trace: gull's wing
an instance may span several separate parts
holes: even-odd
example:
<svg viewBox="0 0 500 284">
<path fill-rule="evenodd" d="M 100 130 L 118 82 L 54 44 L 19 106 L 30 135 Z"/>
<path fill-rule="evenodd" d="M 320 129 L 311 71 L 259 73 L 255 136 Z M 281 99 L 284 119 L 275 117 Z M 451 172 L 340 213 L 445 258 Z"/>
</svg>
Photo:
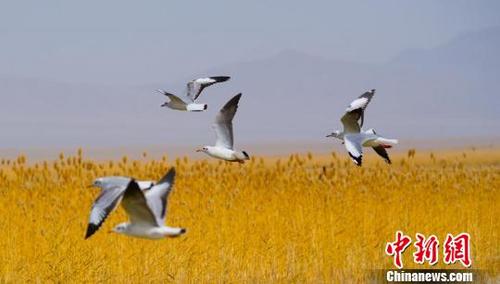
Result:
<svg viewBox="0 0 500 284">
<path fill-rule="evenodd" d="M 362 137 L 349 135 L 345 135 L 347 136 L 344 136 L 344 144 L 349 154 L 349 155 L 356 165 L 361 166 L 362 162 Z"/>
<path fill-rule="evenodd" d="M 341 119 L 341 121 L 343 125 L 343 129 L 344 133 L 359 133 L 360 131 L 360 126 L 358 123 L 359 118 L 362 116 L 362 112 L 361 108 L 350 112 L 346 112 Z"/>
<path fill-rule="evenodd" d="M 228 76 L 212 76 L 214 77 L 203 78 L 199 78 L 188 82 L 187 87 L 187 97 L 193 101 L 194 102 L 199 96 L 203 90 L 205 88 L 212 85 L 220 82 L 224 82 L 230 79 L 230 77 Z"/>
<path fill-rule="evenodd" d="M 386 162 L 386 163 L 391 164 L 391 161 L 388 154 L 386 150 L 383 146 L 376 146 L 378 147 L 373 147 L 373 148 L 377 154 L 383 158 Z"/>
<path fill-rule="evenodd" d="M 232 121 L 235 115 L 241 95 L 243 94 L 239 93 L 227 102 L 219 112 L 216 117 L 213 127 L 216 133 L 216 141 L 215 146 L 220 147 L 231 149 L 233 148 L 233 130 Z"/>
<path fill-rule="evenodd" d="M 168 97 L 174 104 L 184 106 L 187 104 L 181 99 L 175 95 L 167 92 L 161 89 L 158 89 L 157 91 L 162 94 Z"/>
<path fill-rule="evenodd" d="M 360 109 L 365 110 L 367 106 L 373 97 L 375 93 L 375 89 L 371 89 L 373 90 L 364 93 L 358 97 L 358 98 L 351 102 L 351 103 L 347 109 L 346 108 L 346 112 L 352 111 L 358 109 Z"/>
<path fill-rule="evenodd" d="M 363 94 L 353 101 L 351 103 L 347 109 L 346 108 L 346 113 L 356 112 L 359 116 L 357 120 L 361 119 L 359 126 L 362 127 L 364 122 L 364 112 L 367 106 L 372 99 L 375 93 L 375 89 L 372 89 L 371 91 L 363 93 Z"/>
<path fill-rule="evenodd" d="M 175 178 L 175 168 L 171 168 L 160 181 L 144 194 L 148 203 L 149 207 L 153 213 L 157 221 L 158 225 L 163 225 L 165 221 L 166 217 L 166 212 L 168 197 L 171 190 L 173 186 Z"/>
<path fill-rule="evenodd" d="M 139 225 L 154 226 L 155 228 L 158 224 L 154 215 L 148 205 L 144 194 L 135 180 L 131 180 L 126 189 L 123 195 L 122 205 L 130 219 L 131 223 Z"/>
<path fill-rule="evenodd" d="M 111 187 L 120 186 L 126 187 L 130 181 L 131 180 L 129 177 L 117 176 L 106 176 L 104 177 L 98 178 L 102 181 L 100 185 L 93 185 L 105 190 L 111 188 Z M 152 181 L 137 181 L 142 191 L 143 190 L 149 190 L 155 183 Z"/>
<path fill-rule="evenodd" d="M 107 189 L 103 189 L 98 197 L 94 202 L 90 213 L 89 222 L 86 233 L 85 239 L 86 239 L 93 235 L 100 227 L 104 222 L 109 214 L 116 208 L 123 196 L 127 188 L 127 186 L 114 185 L 116 186 L 105 187 Z"/>
</svg>

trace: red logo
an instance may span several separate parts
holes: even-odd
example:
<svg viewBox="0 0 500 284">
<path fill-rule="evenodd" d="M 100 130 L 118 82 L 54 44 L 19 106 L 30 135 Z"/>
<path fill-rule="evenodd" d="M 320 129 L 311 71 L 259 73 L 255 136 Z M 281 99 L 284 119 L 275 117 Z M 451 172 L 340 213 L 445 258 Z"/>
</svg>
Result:
<svg viewBox="0 0 500 284">
<path fill-rule="evenodd" d="M 409 246 L 411 242 L 411 238 L 407 236 L 403 235 L 404 234 L 400 231 L 396 231 L 396 241 L 391 243 L 387 243 L 385 251 L 389 256 L 394 256 L 393 260 L 396 267 L 400 268 L 400 270 L 403 266 L 401 256 L 405 249 Z"/>
<path fill-rule="evenodd" d="M 457 260 L 461 262 L 463 266 L 468 267 L 471 265 L 470 248 L 470 235 L 466 233 L 462 233 L 454 237 L 450 234 L 447 235 L 444 245 L 444 262 L 447 264 L 454 264 Z"/>
<path fill-rule="evenodd" d="M 471 260 L 470 247 L 470 235 L 467 233 L 461 233 L 455 237 L 448 233 L 443 246 L 443 260 L 445 264 L 453 264 L 459 260 L 464 267 L 470 267 L 472 262 Z M 415 250 L 413 254 L 413 261 L 418 264 L 423 264 L 427 261 L 429 265 L 434 265 L 438 262 L 439 254 L 439 240 L 435 235 L 431 235 L 427 238 L 422 234 L 416 232 L 416 239 L 414 243 Z M 385 253 L 393 258 L 394 265 L 399 269 L 403 269 L 402 255 L 406 249 L 410 246 L 412 239 L 401 231 L 397 231 L 395 241 L 386 243 Z"/>
<path fill-rule="evenodd" d="M 417 233 L 416 236 L 417 241 L 413 244 L 416 248 L 416 252 L 413 254 L 415 263 L 422 264 L 427 260 L 431 266 L 436 264 L 438 260 L 438 250 L 439 242 L 436 236 L 432 234 L 427 240 L 423 234 Z"/>
</svg>

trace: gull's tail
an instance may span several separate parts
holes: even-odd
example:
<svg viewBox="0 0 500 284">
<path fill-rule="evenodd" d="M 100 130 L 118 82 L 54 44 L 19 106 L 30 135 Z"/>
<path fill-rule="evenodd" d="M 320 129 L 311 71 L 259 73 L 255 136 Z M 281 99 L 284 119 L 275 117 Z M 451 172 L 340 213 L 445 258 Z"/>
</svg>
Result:
<svg viewBox="0 0 500 284">
<path fill-rule="evenodd" d="M 206 110 L 208 107 L 208 105 L 206 104 L 197 104 L 191 103 L 193 104 L 188 104 L 186 108 L 189 111 L 194 112 L 198 112 Z"/>
<path fill-rule="evenodd" d="M 166 227 L 162 227 L 162 231 L 163 235 L 167 236 L 168 237 L 177 237 L 187 232 L 185 228 L 180 228 L 170 227 L 164 226 Z"/>
<path fill-rule="evenodd" d="M 396 139 L 391 139 L 380 137 L 376 139 L 376 143 L 377 142 L 382 146 L 385 148 L 390 148 L 395 145 L 399 143 L 400 142 Z"/>
<path fill-rule="evenodd" d="M 389 139 L 385 138 L 385 142 L 391 145 L 397 145 L 399 143 L 398 139 Z"/>
</svg>

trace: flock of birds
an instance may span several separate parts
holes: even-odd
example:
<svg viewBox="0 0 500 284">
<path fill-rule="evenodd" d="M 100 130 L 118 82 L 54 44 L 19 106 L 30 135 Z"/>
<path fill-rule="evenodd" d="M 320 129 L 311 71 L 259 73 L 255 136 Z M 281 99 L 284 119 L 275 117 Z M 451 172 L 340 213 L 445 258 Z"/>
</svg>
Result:
<svg viewBox="0 0 500 284">
<path fill-rule="evenodd" d="M 101 192 L 92 206 L 85 238 L 91 237 L 101 226 L 112 211 L 121 204 L 129 218 L 129 222 L 119 224 L 111 231 L 129 236 L 150 239 L 161 239 L 167 237 L 176 237 L 185 233 L 187 229 L 165 226 L 168 196 L 174 184 L 175 178 L 175 169 L 171 168 L 158 182 L 150 181 L 138 181 L 133 178 L 117 176 L 102 177 L 95 179 L 91 186 L 100 188 Z M 343 126 L 343 131 L 337 130 L 326 136 L 336 138 L 342 141 L 350 157 L 356 165 L 362 166 L 363 147 L 370 147 L 390 165 L 391 161 L 386 150 L 399 142 L 398 140 L 385 138 L 377 134 L 373 128 L 362 132 L 365 110 L 375 93 L 374 89 L 363 94 L 350 103 L 341 119 Z M 234 150 L 234 138 L 232 121 L 236 113 L 242 93 L 239 93 L 228 101 L 219 111 L 212 126 L 216 134 L 216 141 L 214 146 L 205 146 L 196 150 L 218 159 L 233 162 L 243 163 L 251 158 L 246 151 Z M 161 89 L 157 91 L 170 99 L 161 106 L 181 111 L 198 112 L 207 110 L 207 104 L 196 102 L 205 87 L 230 80 L 230 76 L 215 76 L 193 80 L 187 83 L 186 99 L 182 99 Z"/>
</svg>

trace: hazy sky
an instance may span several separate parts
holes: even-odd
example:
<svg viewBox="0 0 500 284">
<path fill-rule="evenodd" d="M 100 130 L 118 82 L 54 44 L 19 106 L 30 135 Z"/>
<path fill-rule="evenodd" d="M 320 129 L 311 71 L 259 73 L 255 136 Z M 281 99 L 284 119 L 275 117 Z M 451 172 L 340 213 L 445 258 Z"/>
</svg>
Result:
<svg viewBox="0 0 500 284">
<path fill-rule="evenodd" d="M 0 75 L 43 78 L 69 82 L 96 82 L 110 84 L 139 84 L 143 82 L 157 82 L 170 77 L 177 78 L 215 66 L 267 56 L 285 49 L 292 49 L 333 59 L 366 62 L 383 62 L 410 48 L 431 48 L 443 43 L 460 33 L 500 24 L 500 1 L 294 1 L 126 1 L 0 1 Z"/>
<path fill-rule="evenodd" d="M 294 1 L 21 1 L 0 1 L 0 131 L 0 147 L 36 147 L 138 145 L 197 145 L 214 142 L 210 123 L 218 110 L 236 91 L 244 93 L 236 121 L 237 141 L 243 143 L 324 139 L 325 132 L 341 127 L 338 119 L 352 98 L 371 88 L 377 88 L 377 99 L 370 105 L 369 124 L 390 136 L 424 138 L 497 135 L 496 86 L 500 65 L 496 55 L 500 41 L 500 1 Z M 188 79 L 209 73 L 234 76 L 230 82 L 208 89 L 202 99 L 211 106 L 207 112 L 200 114 L 182 113 L 160 108 L 165 99 L 153 91 L 159 87 L 178 93 Z M 391 60 L 405 54 L 403 61 Z M 460 35 L 474 33 L 461 39 Z"/>
</svg>

